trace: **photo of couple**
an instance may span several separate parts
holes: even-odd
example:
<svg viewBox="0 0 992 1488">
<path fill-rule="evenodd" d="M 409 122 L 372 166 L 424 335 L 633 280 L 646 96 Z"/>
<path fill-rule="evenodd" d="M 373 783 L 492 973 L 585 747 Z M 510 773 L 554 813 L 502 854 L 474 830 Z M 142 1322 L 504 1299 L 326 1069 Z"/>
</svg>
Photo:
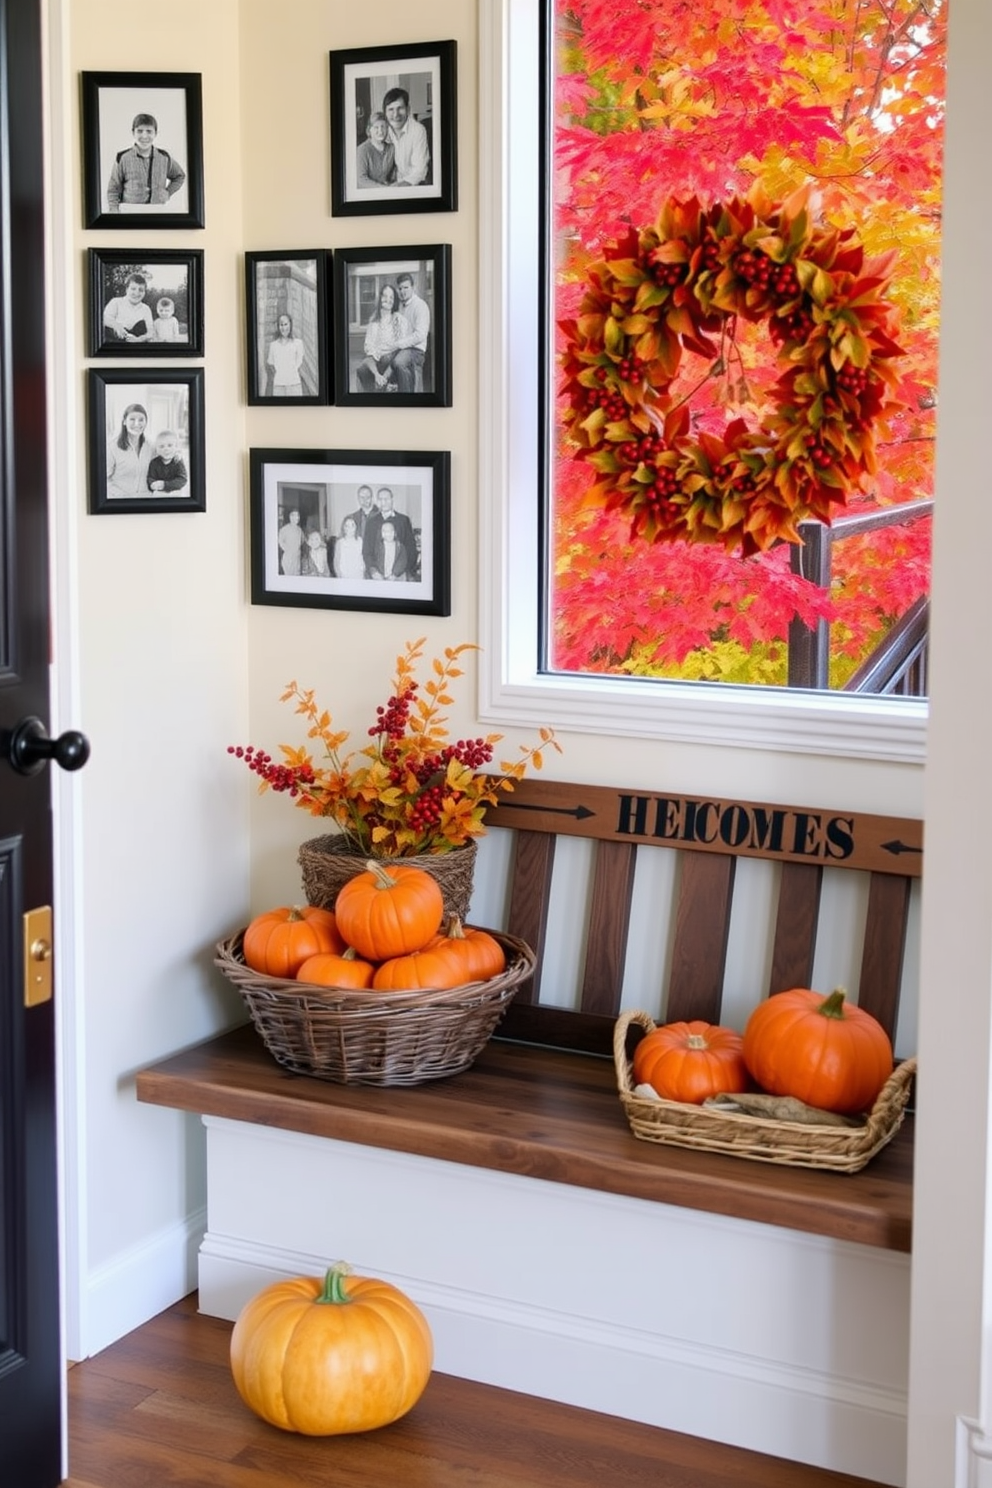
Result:
<svg viewBox="0 0 992 1488">
<path fill-rule="evenodd" d="M 451 406 L 450 244 L 396 248 L 340 249 L 334 253 L 335 403 L 369 406 L 391 403 L 403 406 Z"/>
<path fill-rule="evenodd" d="M 362 358 L 356 366 L 354 391 L 411 393 L 433 391 L 429 367 L 425 378 L 425 368 L 431 324 L 431 311 L 425 299 L 416 292 L 413 272 L 404 269 L 394 279 L 384 278 L 379 287 L 375 308 L 367 323 L 362 344 Z"/>
</svg>

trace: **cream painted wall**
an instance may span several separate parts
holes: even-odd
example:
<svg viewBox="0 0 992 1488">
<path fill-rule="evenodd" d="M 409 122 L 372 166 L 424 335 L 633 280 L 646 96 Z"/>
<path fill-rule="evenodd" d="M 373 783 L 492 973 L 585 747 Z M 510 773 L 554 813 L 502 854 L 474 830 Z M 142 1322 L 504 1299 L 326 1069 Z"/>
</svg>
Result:
<svg viewBox="0 0 992 1488">
<path fill-rule="evenodd" d="M 247 726 L 248 660 L 244 588 L 241 360 L 241 156 L 237 0 L 174 0 L 160 22 L 142 19 L 122 0 L 73 0 L 49 10 L 53 180 L 65 186 L 53 205 L 53 405 L 58 423 L 52 496 L 57 547 L 57 623 L 60 711 L 90 736 L 92 761 L 74 782 L 59 781 L 59 836 L 63 884 L 75 883 L 59 900 L 64 939 L 60 983 L 66 1064 L 65 1121 L 70 1199 L 65 1217 L 69 1356 L 93 1352 L 188 1288 L 204 1185 L 197 1120 L 140 1106 L 134 1097 L 135 1070 L 240 1018 L 240 1003 L 213 971 L 210 947 L 243 914 L 248 894 L 248 789 L 229 767 L 225 746 Z M 205 374 L 207 508 L 206 513 L 86 516 L 86 251 L 90 246 L 123 247 L 201 247 L 205 252 L 206 349 Z M 78 72 L 113 69 L 199 72 L 203 75 L 206 230 L 166 232 L 82 230 Z"/>
</svg>

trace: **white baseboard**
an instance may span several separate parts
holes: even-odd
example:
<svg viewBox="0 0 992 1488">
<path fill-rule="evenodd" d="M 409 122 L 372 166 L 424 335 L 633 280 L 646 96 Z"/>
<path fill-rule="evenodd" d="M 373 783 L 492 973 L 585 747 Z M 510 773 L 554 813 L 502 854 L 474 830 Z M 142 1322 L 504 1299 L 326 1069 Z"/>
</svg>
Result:
<svg viewBox="0 0 992 1488">
<path fill-rule="evenodd" d="M 908 1258 L 817 1237 L 509 1175 L 208 1118 L 209 1225 L 199 1257 L 200 1306 L 204 1312 L 233 1320 L 250 1297 L 274 1280 L 297 1274 L 317 1275 L 335 1258 L 396 1284 L 422 1307 L 434 1333 L 436 1370 L 894 1485 L 906 1483 L 905 1315 L 908 1310 Z"/>
<path fill-rule="evenodd" d="M 183 1222 L 164 1229 L 144 1243 L 120 1254 L 107 1264 L 90 1274 L 85 1283 L 86 1296 L 82 1314 L 86 1321 L 81 1344 L 81 1357 L 92 1356 L 141 1325 L 196 1289 L 198 1253 L 206 1226 L 206 1209 L 199 1209 Z"/>
</svg>

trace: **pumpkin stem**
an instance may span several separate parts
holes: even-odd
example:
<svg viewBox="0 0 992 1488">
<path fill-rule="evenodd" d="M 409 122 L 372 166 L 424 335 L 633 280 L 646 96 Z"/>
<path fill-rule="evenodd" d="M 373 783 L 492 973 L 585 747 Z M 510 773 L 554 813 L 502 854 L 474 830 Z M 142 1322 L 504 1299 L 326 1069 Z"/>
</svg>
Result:
<svg viewBox="0 0 992 1488">
<path fill-rule="evenodd" d="M 705 1050 L 709 1048 L 708 1040 L 703 1035 L 697 1034 L 690 1034 L 685 1040 L 685 1047 L 694 1050 Z"/>
<path fill-rule="evenodd" d="M 321 1293 L 314 1299 L 317 1304 L 345 1304 L 351 1300 L 344 1287 L 344 1279 L 351 1272 L 351 1267 L 346 1263 L 338 1262 L 327 1270 L 324 1280 Z"/>
<path fill-rule="evenodd" d="M 446 932 L 447 938 L 457 940 L 463 940 L 467 939 L 463 925 L 460 917 L 456 915 L 451 917 Z"/>
<path fill-rule="evenodd" d="M 381 889 L 390 889 L 396 886 L 396 881 L 381 862 L 370 858 L 366 863 L 366 869 L 374 875 L 377 881 L 377 887 Z"/>
<path fill-rule="evenodd" d="M 818 1013 L 826 1017 L 840 1020 L 844 1019 L 844 1004 L 847 990 L 839 986 L 823 1001 L 817 1010 Z"/>
</svg>

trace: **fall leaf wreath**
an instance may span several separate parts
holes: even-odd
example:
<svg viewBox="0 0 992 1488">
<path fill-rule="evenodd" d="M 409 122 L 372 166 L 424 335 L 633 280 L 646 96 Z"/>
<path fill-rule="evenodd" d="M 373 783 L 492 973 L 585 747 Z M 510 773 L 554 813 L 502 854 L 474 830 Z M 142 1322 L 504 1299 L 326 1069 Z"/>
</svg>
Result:
<svg viewBox="0 0 992 1488">
<path fill-rule="evenodd" d="M 578 317 L 560 324 L 567 341 L 561 361 L 564 376 L 566 440 L 598 473 L 587 499 L 592 504 L 622 509 L 630 518 L 632 536 L 651 541 L 710 542 L 749 556 L 779 541 L 799 542 L 798 522 L 814 517 L 826 523 L 852 492 L 866 488 L 876 468 L 876 432 L 899 406 L 890 394 L 897 377 L 892 360 L 904 353 L 894 338 L 896 309 L 887 299 L 894 253 L 868 261 L 852 230 L 819 225 L 811 219 L 808 190 L 774 204 L 757 187 L 747 195 L 705 207 L 696 199 L 667 198 L 655 226 L 632 231 L 589 269 Z M 686 351 L 708 359 L 713 376 L 727 366 L 740 320 L 766 326 L 780 373 L 768 390 L 761 419 L 753 426 L 741 415 L 729 418 L 720 432 L 693 432 L 688 396 L 672 389 Z"/>
</svg>

